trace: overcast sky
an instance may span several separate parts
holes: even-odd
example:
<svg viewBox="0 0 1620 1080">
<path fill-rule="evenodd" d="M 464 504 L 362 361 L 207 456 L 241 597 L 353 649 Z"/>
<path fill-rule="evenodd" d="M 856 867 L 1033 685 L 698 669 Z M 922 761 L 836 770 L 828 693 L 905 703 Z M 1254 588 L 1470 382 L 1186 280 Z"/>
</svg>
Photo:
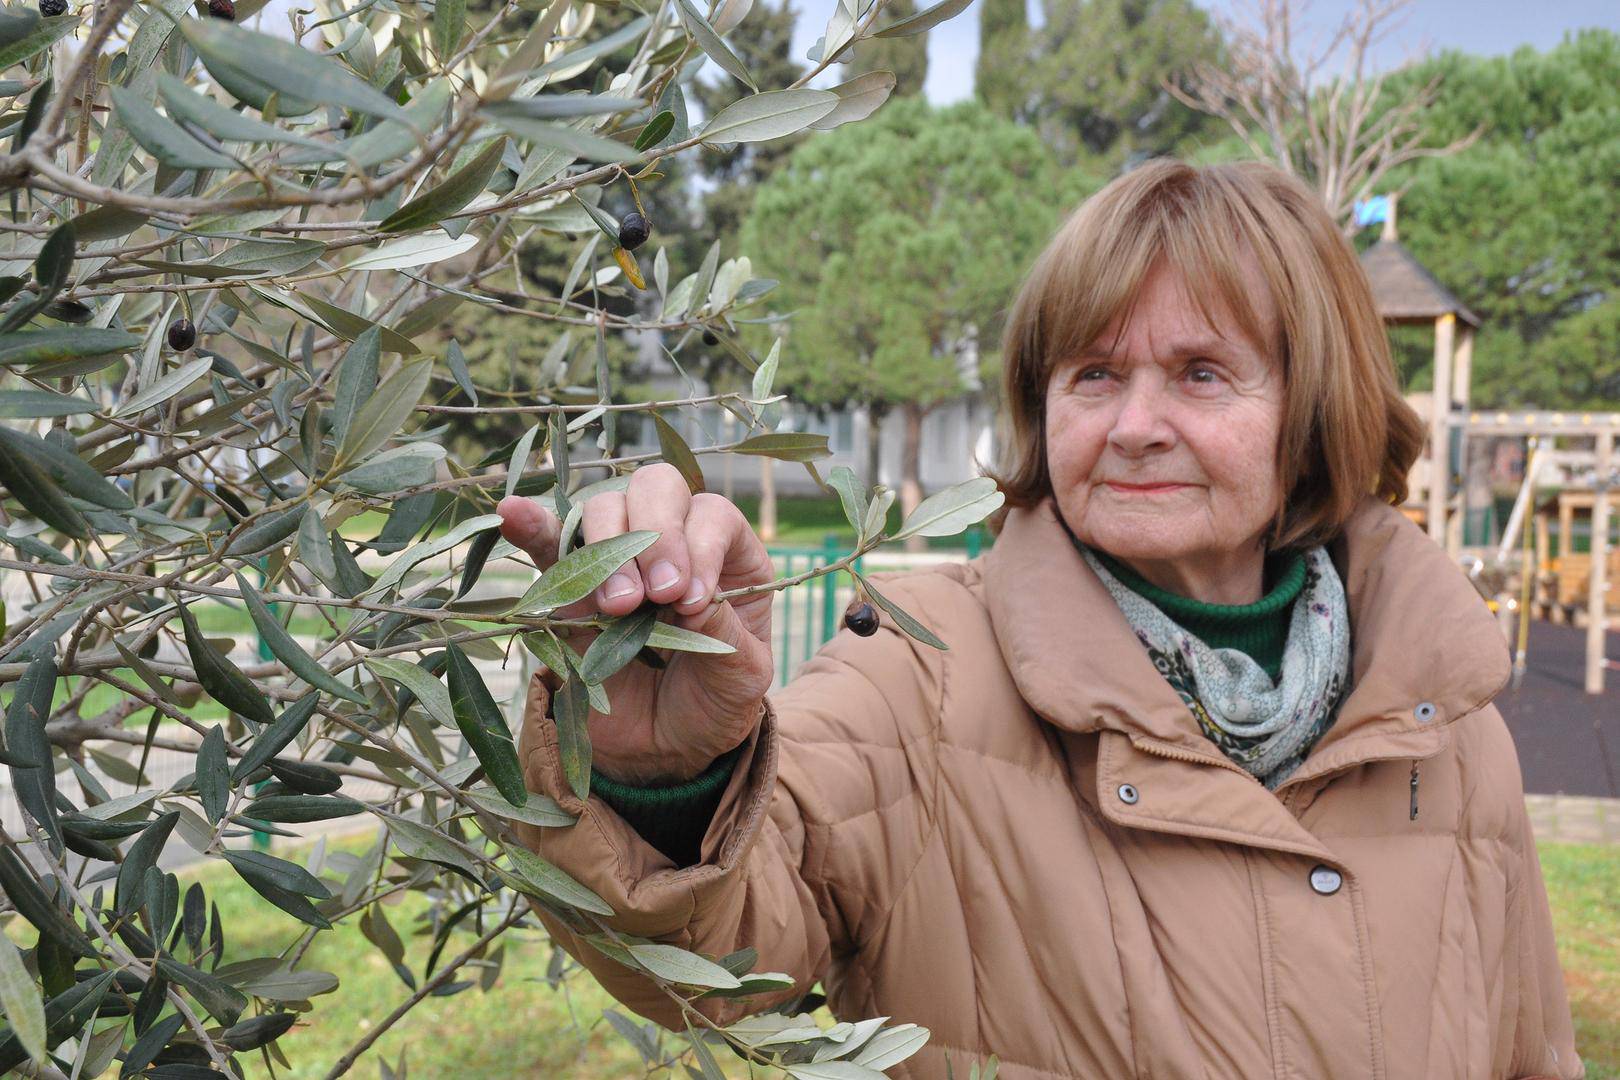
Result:
<svg viewBox="0 0 1620 1080">
<path fill-rule="evenodd" d="M 1412 56 L 1449 47 L 1479 54 L 1502 54 L 1527 43 L 1541 50 L 1557 45 L 1568 30 L 1599 26 L 1620 31 L 1620 0 L 1417 0 L 1407 18 L 1374 51 L 1375 65 L 1393 66 Z M 963 13 L 930 31 L 928 76 L 924 90 L 931 101 L 940 105 L 970 96 L 977 49 L 980 2 L 975 2 Z M 794 53 L 801 62 L 823 30 L 837 0 L 793 0 L 800 15 L 795 32 Z M 1352 5 L 1348 0 L 1313 0 L 1306 10 L 1305 41 L 1315 32 L 1325 41 Z M 1203 8 L 1238 15 L 1251 8 L 1241 0 L 1196 0 Z M 843 81 L 842 66 L 837 64 L 812 84 L 822 87 Z M 1031 21 L 1040 22 L 1041 0 L 1031 0 Z"/>
</svg>

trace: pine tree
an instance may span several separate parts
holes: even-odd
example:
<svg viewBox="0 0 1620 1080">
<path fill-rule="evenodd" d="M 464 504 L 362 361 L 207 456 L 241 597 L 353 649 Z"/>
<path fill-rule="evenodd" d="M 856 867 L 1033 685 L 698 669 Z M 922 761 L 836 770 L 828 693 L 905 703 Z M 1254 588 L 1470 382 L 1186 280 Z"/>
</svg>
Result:
<svg viewBox="0 0 1620 1080">
<path fill-rule="evenodd" d="M 1028 122 L 1032 98 L 1028 75 L 1028 67 L 1033 45 L 1028 19 L 1027 0 L 982 0 L 980 16 L 980 44 L 975 73 L 975 94 L 991 112 L 1005 119 L 1021 122 Z"/>
</svg>

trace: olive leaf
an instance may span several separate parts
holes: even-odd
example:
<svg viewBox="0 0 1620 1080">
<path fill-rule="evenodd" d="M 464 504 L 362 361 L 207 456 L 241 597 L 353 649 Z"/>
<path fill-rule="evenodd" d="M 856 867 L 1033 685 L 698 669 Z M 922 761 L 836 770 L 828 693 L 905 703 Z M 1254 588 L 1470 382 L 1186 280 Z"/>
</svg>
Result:
<svg viewBox="0 0 1620 1080">
<path fill-rule="evenodd" d="M 319 701 L 319 692 L 312 690 L 287 707 L 271 724 L 257 735 L 237 763 L 233 772 L 233 779 L 240 781 L 250 776 L 255 770 L 269 762 L 298 736 L 311 720 Z"/>
<path fill-rule="evenodd" d="M 367 703 L 362 695 L 333 676 L 313 657 L 302 648 L 271 611 L 263 599 L 239 571 L 235 571 L 234 576 L 251 619 L 264 645 L 296 675 L 311 686 L 362 705 Z"/>
<path fill-rule="evenodd" d="M 182 621 L 184 639 L 199 683 L 211 696 L 231 710 L 261 725 L 269 725 L 276 719 L 268 701 L 260 690 L 227 658 L 221 654 L 208 642 L 186 604 L 177 600 L 176 604 Z"/>
<path fill-rule="evenodd" d="M 46 730 L 58 677 L 57 663 L 52 655 L 42 655 L 31 660 L 16 683 L 5 717 L 5 744 L 10 756 L 21 764 L 10 767 L 12 788 L 18 801 L 34 821 L 44 828 L 49 836 L 53 853 L 61 856 L 64 840 L 56 808 L 56 789 L 50 742 Z"/>
<path fill-rule="evenodd" d="M 650 639 L 657 617 L 657 606 L 645 603 L 639 610 L 614 620 L 596 636 L 587 648 L 578 670 L 581 678 L 587 683 L 601 684 L 633 660 Z"/>
<path fill-rule="evenodd" d="M 503 137 L 491 141 L 473 160 L 450 176 L 442 183 L 407 203 L 384 220 L 378 227 L 381 232 L 402 232 L 428 227 L 458 212 L 484 191 L 500 162 L 507 142 Z"/>
<path fill-rule="evenodd" d="M 706 490 L 703 473 L 695 455 L 676 429 L 656 410 L 651 415 L 658 435 L 661 457 L 680 472 L 692 494 L 697 494 Z"/>
<path fill-rule="evenodd" d="M 891 539 L 898 540 L 912 535 L 929 536 L 950 536 L 981 520 L 1002 505 L 1004 498 L 993 478 L 980 476 L 951 486 L 924 499 L 905 520 L 900 529 Z"/>
<path fill-rule="evenodd" d="M 635 530 L 583 546 L 563 556 L 534 583 L 512 610 L 519 613 L 554 609 L 565 606 L 587 596 L 612 574 L 656 541 L 659 533 L 647 530 Z"/>
<path fill-rule="evenodd" d="M 920 642 L 941 650 L 947 650 L 948 646 L 914 618 L 875 589 L 867 578 L 860 574 L 850 571 L 876 605 L 891 616 L 903 631 Z"/>
<path fill-rule="evenodd" d="M 226 811 L 231 783 L 226 757 L 224 733 L 220 725 L 212 725 L 204 737 L 196 757 L 195 780 L 199 799 L 210 822 L 217 825 Z"/>
<path fill-rule="evenodd" d="M 505 799 L 515 805 L 522 807 L 528 796 L 514 745 L 504 719 L 472 662 L 453 641 L 446 645 L 448 688 L 455 722 L 492 783 Z"/>
</svg>

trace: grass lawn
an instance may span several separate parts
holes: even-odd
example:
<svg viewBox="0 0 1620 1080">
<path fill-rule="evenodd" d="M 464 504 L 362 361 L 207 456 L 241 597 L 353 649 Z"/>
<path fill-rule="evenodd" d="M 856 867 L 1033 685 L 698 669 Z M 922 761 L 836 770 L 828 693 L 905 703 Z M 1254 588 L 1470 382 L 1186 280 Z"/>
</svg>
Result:
<svg viewBox="0 0 1620 1080">
<path fill-rule="evenodd" d="M 1571 1004 L 1577 1047 L 1587 1067 L 1588 1080 L 1620 1080 L 1620 847 L 1550 843 L 1537 845 L 1549 894 L 1557 942 Z"/>
</svg>

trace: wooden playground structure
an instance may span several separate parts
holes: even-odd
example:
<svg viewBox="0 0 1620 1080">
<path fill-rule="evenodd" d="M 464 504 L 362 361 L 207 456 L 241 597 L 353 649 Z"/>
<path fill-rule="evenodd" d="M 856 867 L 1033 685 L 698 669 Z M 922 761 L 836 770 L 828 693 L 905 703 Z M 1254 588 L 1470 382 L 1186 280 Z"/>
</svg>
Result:
<svg viewBox="0 0 1620 1080">
<path fill-rule="evenodd" d="M 1523 484 L 1496 553 L 1498 565 L 1516 565 L 1519 597 L 1509 594 L 1492 601 L 1518 612 L 1515 686 L 1524 669 L 1528 622 L 1533 610 L 1554 621 L 1586 622 L 1585 691 L 1603 694 L 1606 670 L 1620 671 L 1620 657 L 1605 656 L 1605 634 L 1611 620 L 1620 621 L 1620 549 L 1608 543 L 1620 487 L 1620 460 L 1615 453 L 1616 436 L 1620 434 L 1620 412 L 1475 411 L 1470 408 L 1472 344 L 1480 321 L 1397 241 L 1393 205 L 1380 240 L 1360 256 L 1385 322 L 1434 326 L 1434 393 L 1409 395 L 1428 416 L 1428 454 L 1416 463 L 1409 479 L 1410 499 L 1401 509 L 1459 562 L 1463 561 L 1461 525 L 1468 511 L 1466 491 L 1450 462 L 1467 463 L 1469 438 L 1511 436 L 1527 438 L 1530 451 Z M 1590 522 L 1588 551 L 1573 551 L 1575 524 L 1583 514 Z M 1558 553 L 1551 552 L 1551 516 L 1558 514 Z M 1476 556 L 1471 577 L 1485 564 Z"/>
</svg>

